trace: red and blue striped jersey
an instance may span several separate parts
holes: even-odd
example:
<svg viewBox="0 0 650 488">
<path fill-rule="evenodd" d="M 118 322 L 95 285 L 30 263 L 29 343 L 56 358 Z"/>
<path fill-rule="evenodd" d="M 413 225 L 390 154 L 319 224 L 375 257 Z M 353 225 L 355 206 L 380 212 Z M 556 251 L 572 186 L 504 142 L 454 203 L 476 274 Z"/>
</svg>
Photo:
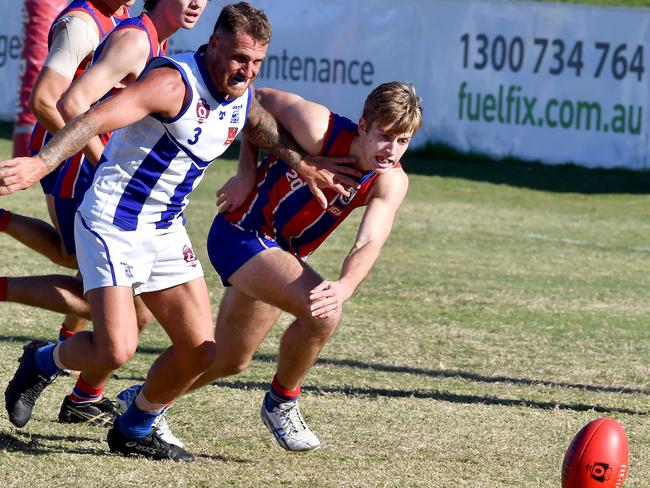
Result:
<svg viewBox="0 0 650 488">
<path fill-rule="evenodd" d="M 237 210 L 224 214 L 226 220 L 245 229 L 259 231 L 276 241 L 283 249 L 303 258 L 314 252 L 320 245 L 353 210 L 364 205 L 378 175 L 371 171 L 364 173 L 359 179 L 360 187 L 347 198 L 330 189 L 323 190 L 328 202 L 328 207 L 324 210 L 300 176 L 284 162 L 273 155 L 268 155 L 257 169 L 256 186 Z M 339 157 L 348 156 L 351 144 L 357 134 L 357 124 L 344 117 L 331 113 L 328 129 L 320 154 L 324 156 Z"/>
<path fill-rule="evenodd" d="M 94 21 L 98 29 L 100 42 L 104 39 L 112 29 L 122 21 L 130 17 L 131 13 L 127 7 L 123 9 L 121 14 L 114 15 L 101 1 L 93 0 L 73 0 L 60 12 L 51 25 L 48 35 L 48 50 L 51 45 L 52 37 L 58 21 L 64 16 L 72 12 L 79 11 L 87 13 Z M 29 148 L 30 154 L 34 155 L 38 153 L 47 142 L 51 139 L 52 135 L 37 121 L 33 129 L 29 144 Z M 46 176 L 42 182 L 46 193 L 50 193 L 53 189 L 58 173 L 58 171 L 53 174 Z M 73 76 L 73 80 L 79 77 L 84 71 L 92 59 L 92 55 L 88 55 L 81 63 Z M 76 155 L 78 162 L 79 165 L 81 160 L 81 155 Z"/>
<path fill-rule="evenodd" d="M 156 28 L 150 18 L 145 12 L 140 15 L 123 20 L 112 30 L 115 32 L 124 29 L 132 28 L 144 31 L 147 35 L 149 40 L 150 50 L 148 58 L 148 61 L 157 56 L 164 56 L 166 53 L 166 47 L 167 43 L 166 39 L 161 45 Z M 96 61 L 100 57 L 105 45 L 107 38 L 106 36 L 100 43 L 93 56 L 93 61 Z"/>
<path fill-rule="evenodd" d="M 58 21 L 64 16 L 72 12 L 79 11 L 88 14 L 94 21 L 98 29 L 100 41 L 115 27 L 122 21 L 131 16 L 130 10 L 126 6 L 120 14 L 114 14 L 109 7 L 100 1 L 96 0 L 73 0 L 63 9 L 55 19 L 50 28 L 48 35 L 48 49 L 51 45 L 53 34 Z M 73 79 L 81 75 L 92 59 L 92 55 L 89 55 L 78 67 Z"/>
<path fill-rule="evenodd" d="M 64 162 L 54 189 L 54 194 L 62 198 L 72 198 L 82 196 L 92 179 L 93 169 L 82 167 L 90 163 L 84 163 L 83 153 L 78 153 Z M 149 51 L 147 62 L 154 57 L 165 54 L 164 46 L 166 42 L 161 46 L 156 29 L 147 14 L 144 13 L 138 16 L 125 19 L 106 36 L 102 39 L 93 56 L 93 63 L 100 57 L 107 41 L 114 32 L 131 28 L 144 31 L 147 35 L 149 42 Z M 116 93 L 121 88 L 114 88 L 101 99 L 103 100 Z M 110 134 L 101 134 L 102 143 L 107 144 Z"/>
</svg>

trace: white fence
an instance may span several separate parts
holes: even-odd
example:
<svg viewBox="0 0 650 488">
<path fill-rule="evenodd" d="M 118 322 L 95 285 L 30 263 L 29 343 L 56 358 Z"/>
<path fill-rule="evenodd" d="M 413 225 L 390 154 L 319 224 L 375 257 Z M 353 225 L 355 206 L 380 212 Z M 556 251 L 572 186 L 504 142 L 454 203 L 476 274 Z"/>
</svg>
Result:
<svg viewBox="0 0 650 488">
<path fill-rule="evenodd" d="M 504 1 L 446 0 L 251 0 L 267 12 L 275 31 L 265 64 L 256 85 L 283 88 L 321 102 L 337 112 L 353 118 L 358 117 L 366 94 L 379 83 L 392 80 L 413 81 L 424 101 L 426 124 L 414 143 L 445 142 L 461 150 L 556 163 L 573 162 L 587 166 L 649 168 L 648 71 L 647 63 L 650 10 Z M 14 112 L 19 68 L 21 12 L 8 0 L 0 0 L 6 14 L 0 19 L 0 85 L 3 95 L 0 105 L 0 117 L 11 118 Z M 221 0 L 210 2 L 196 29 L 175 34 L 170 45 L 172 52 L 193 49 L 208 39 L 221 6 L 228 2 Z"/>
</svg>

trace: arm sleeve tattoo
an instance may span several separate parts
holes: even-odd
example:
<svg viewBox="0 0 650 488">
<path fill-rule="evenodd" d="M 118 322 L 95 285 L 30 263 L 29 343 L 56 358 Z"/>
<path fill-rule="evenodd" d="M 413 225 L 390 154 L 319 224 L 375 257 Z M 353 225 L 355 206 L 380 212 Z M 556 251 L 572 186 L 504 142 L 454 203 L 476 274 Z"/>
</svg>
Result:
<svg viewBox="0 0 650 488">
<path fill-rule="evenodd" d="M 67 125 L 57 132 L 54 136 L 41 150 L 38 155 L 49 169 L 50 172 L 62 161 L 66 158 L 75 154 L 81 150 L 91 138 L 98 134 L 92 119 L 86 112 L 70 121 Z"/>
<path fill-rule="evenodd" d="M 244 130 L 250 141 L 258 147 L 269 151 L 276 155 L 294 169 L 297 169 L 300 163 L 305 156 L 304 152 L 289 133 L 279 124 L 273 116 L 260 105 L 253 96 L 253 103 L 250 111 L 248 120 Z"/>
</svg>

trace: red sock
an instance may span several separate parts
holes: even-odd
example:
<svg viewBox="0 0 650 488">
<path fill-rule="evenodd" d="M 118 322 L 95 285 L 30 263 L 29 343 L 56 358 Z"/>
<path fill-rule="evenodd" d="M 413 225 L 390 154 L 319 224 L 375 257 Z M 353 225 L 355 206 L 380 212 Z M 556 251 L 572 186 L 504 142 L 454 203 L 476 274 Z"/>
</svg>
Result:
<svg viewBox="0 0 650 488">
<path fill-rule="evenodd" d="M 73 336 L 76 332 L 77 331 L 72 331 L 65 326 L 65 324 L 62 324 L 59 333 L 59 341 L 63 341 Z"/>
<path fill-rule="evenodd" d="M 277 379 L 277 375 L 275 375 L 271 385 L 271 389 L 275 394 L 279 396 L 283 399 L 290 400 L 294 400 L 300 395 L 301 391 L 301 387 L 299 385 L 296 389 L 292 390 L 287 389 L 280 384 Z"/>
<path fill-rule="evenodd" d="M 104 386 L 98 387 L 92 386 L 88 384 L 79 376 L 72 392 L 69 396 L 71 401 L 78 403 L 91 402 L 98 401 L 102 396 L 104 390 Z"/>
<path fill-rule="evenodd" d="M 7 210 L 3 209 L 0 209 L 0 231 L 4 231 L 7 227 L 11 217 L 11 212 Z"/>
<path fill-rule="evenodd" d="M 6 277 L 0 277 L 0 302 L 5 301 L 6 301 L 7 295 L 7 286 L 8 278 Z"/>
</svg>

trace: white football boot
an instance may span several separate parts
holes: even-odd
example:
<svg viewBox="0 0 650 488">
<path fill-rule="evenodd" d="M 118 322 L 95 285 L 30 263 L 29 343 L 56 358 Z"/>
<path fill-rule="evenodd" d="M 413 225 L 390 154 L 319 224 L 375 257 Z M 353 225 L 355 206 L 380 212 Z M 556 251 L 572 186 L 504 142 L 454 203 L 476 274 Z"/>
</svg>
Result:
<svg viewBox="0 0 650 488">
<path fill-rule="evenodd" d="M 267 393 L 261 407 L 261 417 L 263 422 L 273 434 L 281 447 L 290 451 L 307 451 L 315 449 L 319 447 L 321 443 L 317 436 L 310 430 L 300 412 L 297 401 L 280 403 L 271 411 L 266 410 L 266 399 L 269 393 Z"/>
<path fill-rule="evenodd" d="M 184 443 L 172 433 L 168 424 L 165 413 L 167 409 L 166 409 L 154 420 L 153 428 L 160 438 L 166 442 L 177 446 L 181 448 L 185 447 Z M 120 415 L 124 414 L 130 405 L 135 399 L 139 393 L 143 385 L 141 384 L 136 384 L 127 388 L 119 393 L 116 398 L 116 409 Z"/>
</svg>

